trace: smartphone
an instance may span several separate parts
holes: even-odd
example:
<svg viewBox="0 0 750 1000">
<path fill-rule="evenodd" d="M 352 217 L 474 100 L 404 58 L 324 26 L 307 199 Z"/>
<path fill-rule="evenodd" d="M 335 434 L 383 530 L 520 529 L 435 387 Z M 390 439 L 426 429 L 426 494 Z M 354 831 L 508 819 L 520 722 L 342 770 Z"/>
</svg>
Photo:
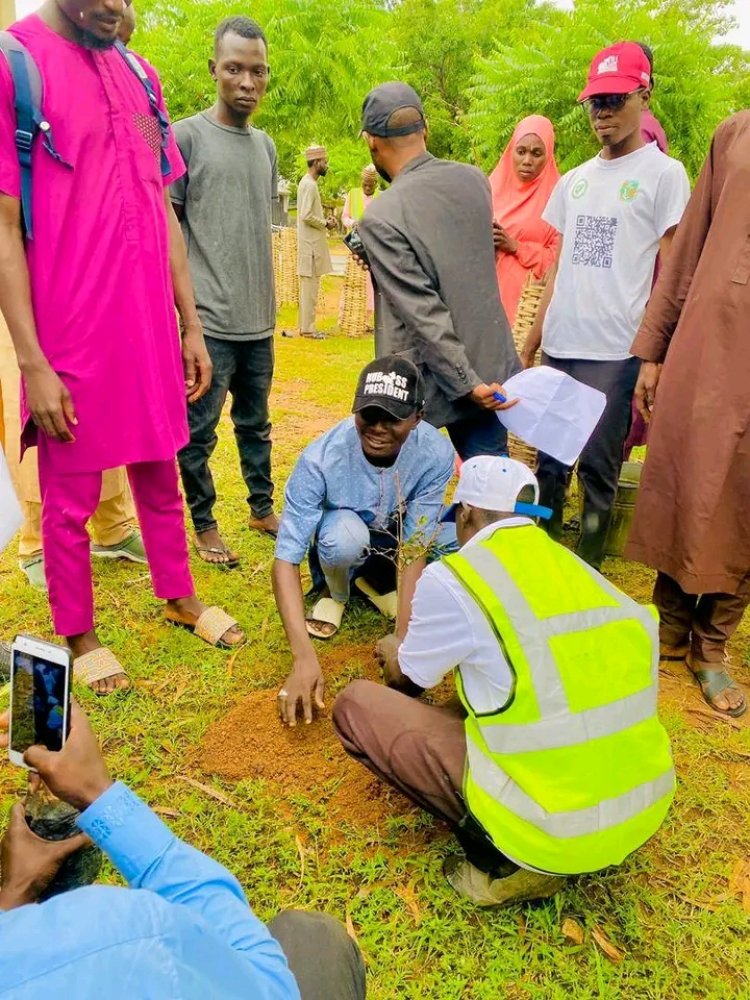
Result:
<svg viewBox="0 0 750 1000">
<path fill-rule="evenodd" d="M 32 745 L 41 744 L 53 751 L 61 750 L 68 735 L 70 722 L 70 698 L 72 667 L 72 652 L 67 648 L 25 635 L 17 635 L 12 647 L 10 697 L 9 758 L 12 764 L 28 768 L 23 759 L 24 752 Z"/>
<path fill-rule="evenodd" d="M 348 248 L 354 255 L 358 257 L 369 267 L 370 265 L 368 254 L 359 234 L 355 228 L 344 237 L 343 241 Z"/>
</svg>

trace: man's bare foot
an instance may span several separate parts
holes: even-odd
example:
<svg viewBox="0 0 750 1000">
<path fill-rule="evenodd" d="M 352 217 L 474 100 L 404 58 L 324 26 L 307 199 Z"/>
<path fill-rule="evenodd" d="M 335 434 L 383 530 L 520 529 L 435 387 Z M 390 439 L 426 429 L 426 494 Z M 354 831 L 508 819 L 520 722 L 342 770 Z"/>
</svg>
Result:
<svg viewBox="0 0 750 1000">
<path fill-rule="evenodd" d="M 250 528 L 269 535 L 276 538 L 279 528 L 279 520 L 276 513 L 272 512 L 262 518 L 251 517 L 248 522 Z"/>
<path fill-rule="evenodd" d="M 206 563 L 231 567 L 237 566 L 240 561 L 239 555 L 228 548 L 217 528 L 212 528 L 201 532 L 197 532 L 195 538 L 195 547 L 201 559 Z"/>
<path fill-rule="evenodd" d="M 191 626 L 195 624 L 200 616 L 208 607 L 194 596 L 172 600 L 166 602 L 167 609 L 177 616 L 183 623 Z M 245 637 L 241 629 L 237 626 L 231 626 L 221 637 L 221 642 L 228 646 L 236 646 L 243 642 Z"/>
<path fill-rule="evenodd" d="M 103 648 L 94 629 L 80 635 L 67 637 L 67 642 L 75 659 L 97 649 Z M 115 674 L 97 681 L 91 682 L 89 686 L 99 696 L 111 694 L 118 690 L 128 688 L 131 684 L 125 672 Z"/>
</svg>

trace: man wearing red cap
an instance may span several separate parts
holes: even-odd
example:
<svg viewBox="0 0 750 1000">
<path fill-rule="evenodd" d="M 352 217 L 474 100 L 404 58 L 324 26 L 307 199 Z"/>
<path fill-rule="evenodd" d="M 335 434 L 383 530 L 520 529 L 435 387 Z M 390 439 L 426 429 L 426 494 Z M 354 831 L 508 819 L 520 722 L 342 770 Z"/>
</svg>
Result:
<svg viewBox="0 0 750 1000">
<path fill-rule="evenodd" d="M 522 353 L 522 361 L 529 366 L 541 341 L 544 362 L 606 393 L 607 403 L 602 419 L 581 455 L 578 473 L 585 497 L 578 554 L 596 568 L 601 565 L 619 474 L 623 445 L 628 431 L 632 398 L 638 370 L 629 350 L 641 320 L 651 288 L 657 254 L 666 251 L 689 198 L 689 182 L 683 165 L 660 151 L 655 143 L 646 144 L 641 133 L 642 115 L 649 103 L 651 74 L 649 59 L 637 43 L 623 41 L 600 52 L 591 64 L 587 86 L 580 95 L 602 149 L 598 156 L 566 174 L 554 189 L 543 218 L 562 234 L 559 256 L 540 307 L 538 317 Z M 543 503 L 554 510 L 549 533 L 560 539 L 568 468 L 543 453 L 540 457 L 539 479 Z"/>
</svg>

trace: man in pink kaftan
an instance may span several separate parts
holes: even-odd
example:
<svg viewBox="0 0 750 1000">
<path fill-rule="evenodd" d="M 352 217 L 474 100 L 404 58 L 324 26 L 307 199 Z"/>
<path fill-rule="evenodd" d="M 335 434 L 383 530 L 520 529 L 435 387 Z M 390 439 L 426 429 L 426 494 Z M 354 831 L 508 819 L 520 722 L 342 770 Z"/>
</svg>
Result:
<svg viewBox="0 0 750 1000">
<path fill-rule="evenodd" d="M 29 50 L 43 77 L 43 117 L 50 123 L 55 157 L 36 138 L 32 150 L 32 237 L 23 236 L 20 207 L 21 175 L 15 141 L 14 86 L 7 62 L 0 55 L 0 304 L 10 330 L 22 375 L 22 450 L 37 444 L 43 507 L 42 536 L 50 602 L 56 631 L 67 638 L 75 656 L 77 673 L 101 694 L 128 683 L 119 662 L 96 638 L 87 523 L 98 502 L 103 470 L 126 465 L 139 518 L 156 596 L 167 601 L 166 616 L 211 641 L 232 644 L 242 636 L 229 616 L 198 622 L 206 608 L 195 598 L 174 457 L 188 438 L 185 400 L 200 398 L 210 384 L 211 368 L 195 308 L 182 238 L 164 190 L 185 171 L 170 128 L 162 128 L 137 71 L 113 45 L 125 8 L 124 0 L 48 0 L 39 12 L 15 23 L 9 32 Z M 157 74 L 141 59 L 160 109 L 166 115 Z M 174 306 L 183 321 L 182 351 Z"/>
</svg>

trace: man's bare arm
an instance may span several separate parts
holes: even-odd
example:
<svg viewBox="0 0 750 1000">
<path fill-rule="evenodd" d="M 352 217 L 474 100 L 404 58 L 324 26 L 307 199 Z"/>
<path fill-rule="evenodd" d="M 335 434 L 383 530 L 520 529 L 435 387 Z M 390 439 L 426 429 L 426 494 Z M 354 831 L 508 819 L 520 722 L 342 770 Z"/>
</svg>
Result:
<svg viewBox="0 0 750 1000">
<path fill-rule="evenodd" d="M 70 427 L 77 423 L 71 394 L 47 361 L 39 343 L 33 311 L 29 276 L 21 225 L 20 200 L 0 193 L 0 308 L 6 320 L 26 389 L 28 406 L 35 422 L 44 433 L 57 440 L 70 442 L 75 439 Z"/>
<path fill-rule="evenodd" d="M 164 193 L 169 235 L 169 256 L 175 303 L 180 319 L 182 330 L 182 352 L 186 391 L 188 402 L 193 403 L 203 396 L 210 386 L 212 377 L 212 362 L 206 347 L 201 324 L 197 311 L 185 244 L 180 225 L 166 187 Z"/>
<path fill-rule="evenodd" d="M 558 257 L 547 273 L 545 285 L 534 322 L 520 353 L 521 364 L 526 368 L 533 366 L 535 355 L 541 345 L 544 320 L 554 292 L 555 283 L 562 252 L 563 241 L 561 236 L 558 251 Z"/>
<path fill-rule="evenodd" d="M 305 722 L 312 722 L 313 699 L 317 709 L 324 709 L 324 680 L 318 659 L 305 624 L 304 599 L 299 566 L 280 559 L 275 559 L 272 568 L 272 582 L 275 599 L 293 658 L 292 670 L 282 688 L 279 700 L 279 711 L 282 721 L 293 727 L 296 723 L 297 705 L 301 700 Z"/>
</svg>

